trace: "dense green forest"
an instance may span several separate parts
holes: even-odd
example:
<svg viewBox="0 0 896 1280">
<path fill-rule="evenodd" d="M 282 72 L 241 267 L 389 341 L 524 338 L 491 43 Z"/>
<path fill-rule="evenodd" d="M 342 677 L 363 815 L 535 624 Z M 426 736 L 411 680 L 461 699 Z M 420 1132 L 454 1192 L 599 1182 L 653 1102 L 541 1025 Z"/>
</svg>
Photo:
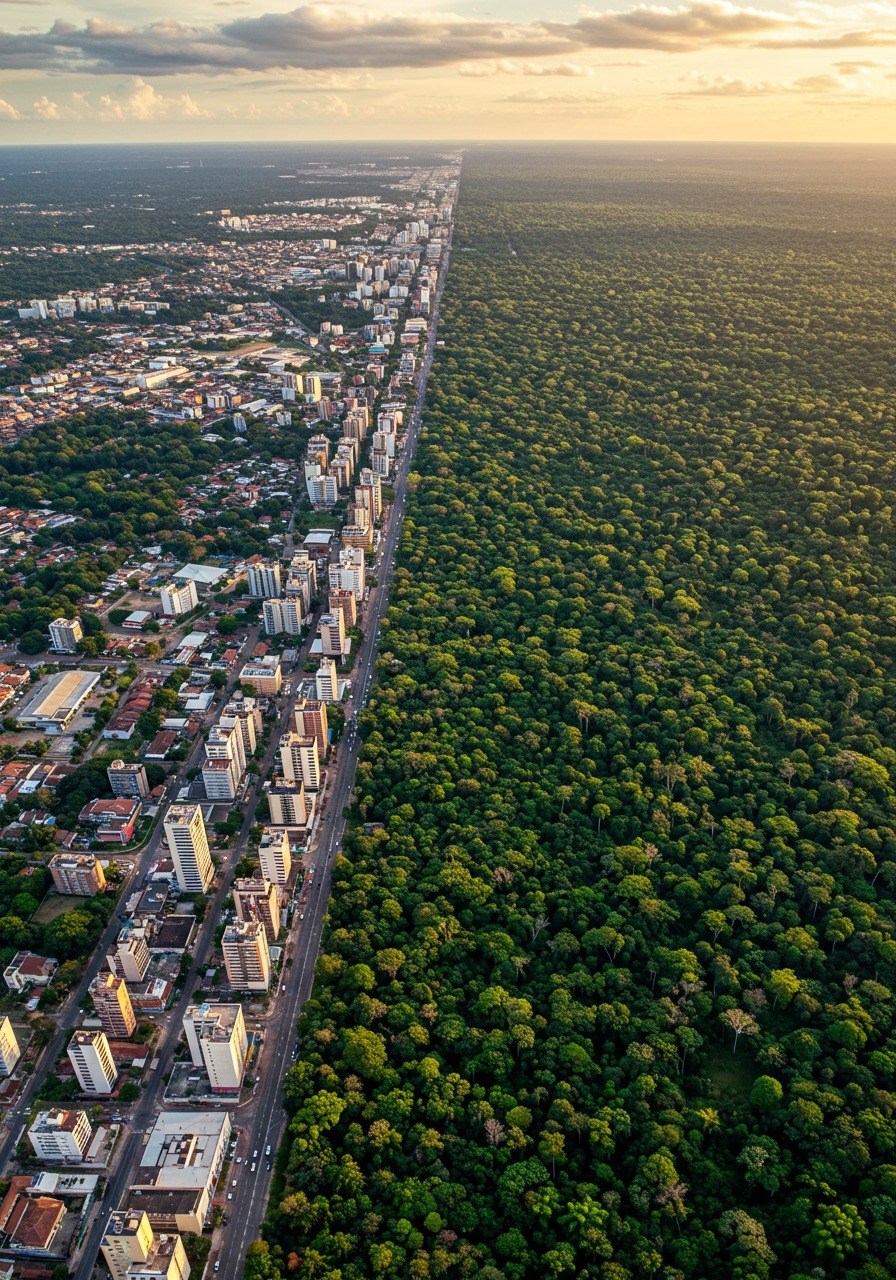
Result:
<svg viewBox="0 0 896 1280">
<path fill-rule="evenodd" d="M 866 153 L 744 149 L 552 149 L 468 154 L 437 357 L 374 694 L 362 718 L 365 739 L 353 829 L 339 863 L 315 990 L 300 1024 L 302 1055 L 286 1076 L 291 1136 L 262 1242 L 250 1246 L 246 1277 L 384 1278 L 756 1280 L 884 1280 L 896 1272 L 896 908 L 896 638 L 893 174 Z"/>
<path fill-rule="evenodd" d="M 0 298 L 22 302 L 33 297 L 48 298 L 66 294 L 69 289 L 93 289 L 99 291 L 104 285 L 121 283 L 143 277 L 156 278 L 165 270 L 175 269 L 171 264 L 175 261 L 141 253 L 120 255 L 80 252 L 76 254 L 0 257 Z"/>
</svg>

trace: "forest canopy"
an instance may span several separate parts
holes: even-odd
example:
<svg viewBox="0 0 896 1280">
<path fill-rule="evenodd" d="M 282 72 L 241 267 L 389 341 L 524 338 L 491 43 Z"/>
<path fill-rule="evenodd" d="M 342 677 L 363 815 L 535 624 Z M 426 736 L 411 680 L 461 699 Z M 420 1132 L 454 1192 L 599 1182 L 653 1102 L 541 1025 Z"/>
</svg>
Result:
<svg viewBox="0 0 896 1280">
<path fill-rule="evenodd" d="M 894 1033 L 896 839 L 894 443 L 892 180 L 878 170 L 801 153 L 685 152 L 660 169 L 642 154 L 484 149 L 467 156 L 440 338 L 373 695 L 367 708 L 352 831 L 339 861 L 315 990 L 300 1023 L 301 1055 L 286 1077 L 290 1126 L 285 1181 L 247 1261 L 247 1277 L 429 1277 L 737 1280 L 823 1276 L 884 1280 L 896 1272 L 896 1048 Z"/>
</svg>

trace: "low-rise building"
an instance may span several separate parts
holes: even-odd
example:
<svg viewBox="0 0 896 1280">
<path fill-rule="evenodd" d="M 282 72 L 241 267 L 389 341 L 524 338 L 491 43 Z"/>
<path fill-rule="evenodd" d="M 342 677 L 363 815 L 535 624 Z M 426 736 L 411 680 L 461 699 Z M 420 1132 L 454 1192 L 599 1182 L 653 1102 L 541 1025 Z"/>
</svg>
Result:
<svg viewBox="0 0 896 1280">
<path fill-rule="evenodd" d="M 60 963 L 54 958 L 45 958 L 27 951 L 19 951 L 4 971 L 4 979 L 11 990 L 22 992 L 33 986 L 48 986 Z"/>
<path fill-rule="evenodd" d="M 79 814 L 79 823 L 95 827 L 96 836 L 101 842 L 125 844 L 132 840 L 136 832 L 136 826 L 142 807 L 142 802 L 139 798 L 122 797 L 110 799 L 96 799 L 82 809 Z"/>
<path fill-rule="evenodd" d="M 30 1175 L 18 1175 L 11 1178 L 9 1188 L 0 1205 L 0 1229 L 6 1248 L 17 1253 L 38 1254 L 49 1254 L 67 1211 L 62 1201 L 50 1196 L 30 1194 L 33 1180 Z"/>
<path fill-rule="evenodd" d="M 129 1206 L 145 1205 L 151 1221 L 161 1223 L 173 1217 L 178 1230 L 201 1232 L 210 1208 L 215 1186 L 223 1166 L 232 1129 L 230 1117 L 227 1111 L 164 1111 L 159 1115 L 143 1148 L 138 1169 L 129 1191 Z"/>
<path fill-rule="evenodd" d="M 69 669 L 46 677 L 29 693 L 16 713 L 16 719 L 24 728 L 40 730 L 50 735 L 57 735 L 65 732 L 101 678 L 98 672 L 74 669 Z"/>
</svg>

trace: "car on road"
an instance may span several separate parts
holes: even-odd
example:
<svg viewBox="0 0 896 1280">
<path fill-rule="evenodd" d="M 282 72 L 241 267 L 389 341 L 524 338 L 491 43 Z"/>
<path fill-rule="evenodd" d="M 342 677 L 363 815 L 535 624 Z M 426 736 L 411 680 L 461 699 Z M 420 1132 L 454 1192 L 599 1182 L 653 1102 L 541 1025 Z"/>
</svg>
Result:
<svg viewBox="0 0 896 1280">
<path fill-rule="evenodd" d="M 270 1157 L 272 1149 L 270 1144 L 268 1144 L 266 1148 L 265 1155 L 268 1157 Z"/>
<path fill-rule="evenodd" d="M 229 1192 L 227 1198 L 229 1201 L 234 1199 L 233 1198 L 233 1191 Z"/>
<path fill-rule="evenodd" d="M 257 1148 L 253 1153 L 253 1159 L 256 1159 L 259 1155 Z"/>
<path fill-rule="evenodd" d="M 255 1162 L 253 1162 L 251 1166 L 251 1170 L 250 1170 L 253 1174 L 256 1170 L 257 1166 Z"/>
</svg>

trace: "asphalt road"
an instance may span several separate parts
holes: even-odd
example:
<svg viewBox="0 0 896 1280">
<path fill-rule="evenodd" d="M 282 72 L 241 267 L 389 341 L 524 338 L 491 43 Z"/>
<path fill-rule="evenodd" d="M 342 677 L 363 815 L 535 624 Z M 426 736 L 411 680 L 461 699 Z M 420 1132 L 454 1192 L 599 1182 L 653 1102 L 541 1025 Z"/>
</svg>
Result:
<svg viewBox="0 0 896 1280">
<path fill-rule="evenodd" d="M 346 732 L 339 746 L 335 766 L 331 768 L 327 812 L 320 822 L 318 843 L 311 860 L 315 868 L 314 884 L 301 923 L 295 911 L 290 949 L 295 951 L 293 966 L 282 970 L 286 989 L 280 998 L 281 1006 L 268 1023 L 260 1081 L 252 1107 L 235 1122 L 250 1129 L 248 1144 L 241 1142 L 238 1151 L 244 1163 L 233 1168 L 229 1180 L 237 1179 L 233 1202 L 225 1201 L 228 1224 L 216 1232 L 210 1266 L 220 1259 L 220 1280 L 234 1280 L 242 1275 L 246 1249 L 258 1236 L 265 1215 L 272 1174 L 267 1171 L 265 1154 L 268 1144 L 275 1154 L 282 1141 L 287 1120 L 282 1101 L 282 1076 L 290 1063 L 300 1009 L 311 994 L 331 885 L 334 852 L 341 848 L 345 827 L 345 813 L 350 805 L 360 747 L 353 715 L 367 700 L 377 652 L 381 619 L 387 608 L 395 552 L 401 531 L 409 470 L 416 446 L 427 380 L 435 347 L 439 303 L 449 263 L 446 254 L 430 319 L 429 337 L 420 372 L 417 397 L 408 423 L 404 447 L 395 478 L 395 502 L 381 540 L 377 588 L 373 591 L 365 624 L 365 635 L 352 674 L 352 697 L 348 705 Z M 251 1173 L 252 1153 L 257 1150 L 256 1173 Z"/>
</svg>

